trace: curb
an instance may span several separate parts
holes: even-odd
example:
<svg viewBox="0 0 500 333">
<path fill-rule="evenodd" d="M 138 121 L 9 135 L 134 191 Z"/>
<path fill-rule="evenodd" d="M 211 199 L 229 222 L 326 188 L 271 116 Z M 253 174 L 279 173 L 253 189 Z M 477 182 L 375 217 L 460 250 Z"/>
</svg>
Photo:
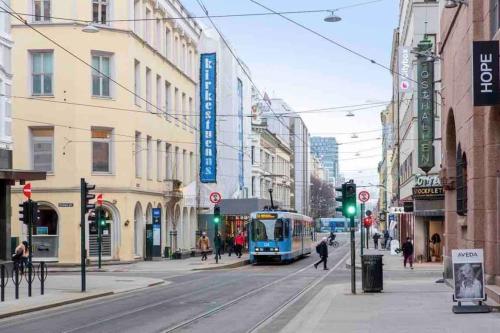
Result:
<svg viewBox="0 0 500 333">
<path fill-rule="evenodd" d="M 90 295 L 79 298 L 70 299 L 42 305 L 35 307 L 19 310 L 8 313 L 0 314 L 0 319 L 2 319 L 10 317 L 28 313 L 35 312 L 48 309 L 71 304 L 85 301 L 102 297 L 109 296 L 115 294 L 114 292 L 103 292 L 96 294 Z"/>
<path fill-rule="evenodd" d="M 0 319 L 4 319 L 10 317 L 16 316 L 29 313 L 41 311 L 66 305 L 82 302 L 94 299 L 136 291 L 160 285 L 165 283 L 165 281 L 160 281 L 151 283 L 143 287 L 140 287 L 128 290 L 118 291 L 113 291 L 96 293 L 91 295 L 87 295 L 82 297 L 64 300 L 42 305 L 24 309 L 19 310 L 8 313 L 0 314 Z"/>
<path fill-rule="evenodd" d="M 191 270 L 193 271 L 214 270 L 224 269 L 228 269 L 240 267 L 250 264 L 250 260 L 248 259 L 245 260 L 231 264 L 224 265 L 211 267 L 203 268 L 195 268 Z"/>
</svg>

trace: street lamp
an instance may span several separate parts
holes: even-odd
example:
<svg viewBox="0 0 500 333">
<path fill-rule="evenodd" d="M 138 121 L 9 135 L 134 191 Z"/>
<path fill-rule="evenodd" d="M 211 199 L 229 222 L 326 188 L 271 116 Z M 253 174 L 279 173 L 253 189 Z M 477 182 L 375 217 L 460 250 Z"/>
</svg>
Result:
<svg viewBox="0 0 500 333">
<path fill-rule="evenodd" d="M 335 14 L 335 10 L 331 10 L 329 15 L 327 15 L 324 19 L 325 22 L 333 23 L 341 21 L 342 19 L 341 17 Z"/>
<path fill-rule="evenodd" d="M 81 30 L 86 33 L 95 33 L 99 32 L 99 28 L 95 26 L 93 22 L 91 22 Z"/>
<path fill-rule="evenodd" d="M 349 112 L 345 115 L 348 117 L 353 117 L 356 115 L 351 111 L 347 111 Z"/>
<path fill-rule="evenodd" d="M 467 7 L 468 3 L 467 0 L 446 0 L 445 7 L 446 8 L 454 8 L 458 6 L 458 4 L 466 5 Z"/>
</svg>

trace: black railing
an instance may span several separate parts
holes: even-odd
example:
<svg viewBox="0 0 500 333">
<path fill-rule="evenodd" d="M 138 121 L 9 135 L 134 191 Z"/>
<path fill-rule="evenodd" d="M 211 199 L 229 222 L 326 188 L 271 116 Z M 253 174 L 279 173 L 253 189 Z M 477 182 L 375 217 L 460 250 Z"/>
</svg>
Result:
<svg viewBox="0 0 500 333">
<path fill-rule="evenodd" d="M 48 273 L 46 262 L 36 262 L 23 264 L 15 262 L 0 263 L 0 301 L 4 303 L 9 280 L 12 281 L 15 299 L 19 299 L 20 293 L 20 288 L 25 280 L 28 289 L 28 296 L 31 297 L 31 292 L 33 283 L 37 277 L 40 282 L 40 291 L 41 295 L 44 295 L 45 289 L 45 283 Z"/>
</svg>

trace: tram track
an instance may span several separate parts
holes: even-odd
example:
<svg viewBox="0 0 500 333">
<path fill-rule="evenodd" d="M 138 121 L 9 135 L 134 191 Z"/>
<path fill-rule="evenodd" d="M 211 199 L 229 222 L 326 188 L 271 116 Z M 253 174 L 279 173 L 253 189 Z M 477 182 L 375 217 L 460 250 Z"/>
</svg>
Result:
<svg viewBox="0 0 500 333">
<path fill-rule="evenodd" d="M 200 320 L 216 314 L 234 305 L 239 302 L 252 296 L 270 287 L 286 280 L 311 268 L 314 264 L 310 264 L 281 278 L 249 291 L 230 301 L 220 305 L 210 310 L 204 312 L 184 321 L 164 329 L 161 329 L 157 332 L 166 333 L 171 333 L 187 327 Z M 296 301 L 303 295 L 314 288 L 320 283 L 344 262 L 349 255 L 348 251 L 338 262 L 334 267 L 325 274 L 314 280 L 314 282 L 295 293 L 277 308 L 273 310 L 270 314 L 260 321 L 249 330 L 247 332 L 254 332 L 264 326 Z M 346 243 L 339 247 L 338 250 L 346 248 L 350 243 Z"/>
</svg>

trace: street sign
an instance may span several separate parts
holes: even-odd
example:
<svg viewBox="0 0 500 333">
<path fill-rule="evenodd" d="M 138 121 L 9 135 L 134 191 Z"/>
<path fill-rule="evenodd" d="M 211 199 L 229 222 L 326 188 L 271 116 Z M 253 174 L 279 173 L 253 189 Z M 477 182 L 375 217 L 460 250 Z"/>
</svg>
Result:
<svg viewBox="0 0 500 333">
<path fill-rule="evenodd" d="M 404 207 L 390 207 L 389 209 L 390 213 L 397 214 L 403 214 L 404 212 Z"/>
<path fill-rule="evenodd" d="M 31 183 L 27 183 L 23 188 L 23 192 L 24 196 L 26 196 L 29 200 L 31 197 L 32 190 Z"/>
<path fill-rule="evenodd" d="M 210 201 L 214 204 L 218 204 L 222 199 L 222 197 L 220 193 L 218 192 L 213 192 L 211 193 L 210 194 L 210 198 L 209 196 Z"/>
<path fill-rule="evenodd" d="M 103 202 L 103 196 L 102 194 L 98 194 L 97 197 L 97 202 L 99 206 L 102 206 Z"/>
<path fill-rule="evenodd" d="M 368 191 L 361 191 L 358 195 L 358 199 L 362 202 L 366 202 L 370 199 L 370 195 Z"/>
</svg>

